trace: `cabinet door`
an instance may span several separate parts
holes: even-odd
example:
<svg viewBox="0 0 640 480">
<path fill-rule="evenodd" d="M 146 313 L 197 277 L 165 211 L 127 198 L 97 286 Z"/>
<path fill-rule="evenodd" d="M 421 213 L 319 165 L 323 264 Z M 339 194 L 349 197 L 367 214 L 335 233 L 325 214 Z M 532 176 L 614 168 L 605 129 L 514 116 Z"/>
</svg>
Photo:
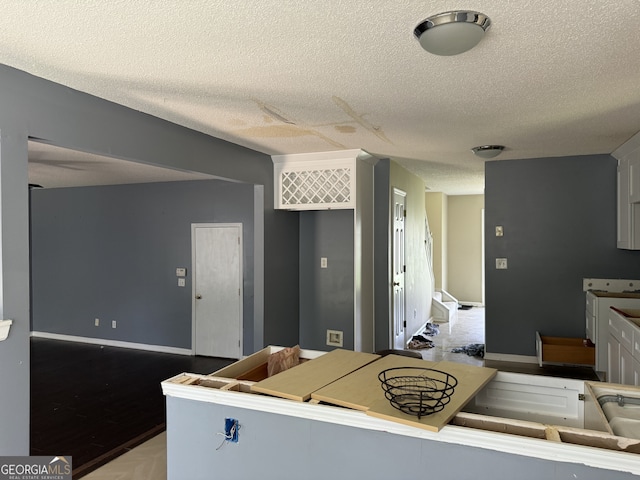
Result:
<svg viewBox="0 0 640 480">
<path fill-rule="evenodd" d="M 633 364 L 634 360 L 630 352 L 625 348 L 620 345 L 620 370 L 619 374 L 620 376 L 620 383 L 630 385 L 634 385 L 635 380 L 634 377 L 634 366 Z"/>
<path fill-rule="evenodd" d="M 595 344 L 597 344 L 597 337 L 595 327 L 595 316 L 587 312 L 586 315 L 586 321 L 585 328 L 586 338 L 590 340 Z"/>
<path fill-rule="evenodd" d="M 638 386 L 640 386 L 640 361 L 634 358 L 632 366 L 633 370 L 633 385 Z"/>
<path fill-rule="evenodd" d="M 620 345 L 618 340 L 613 335 L 609 334 L 607 342 L 607 382 L 612 383 L 620 383 Z"/>
</svg>

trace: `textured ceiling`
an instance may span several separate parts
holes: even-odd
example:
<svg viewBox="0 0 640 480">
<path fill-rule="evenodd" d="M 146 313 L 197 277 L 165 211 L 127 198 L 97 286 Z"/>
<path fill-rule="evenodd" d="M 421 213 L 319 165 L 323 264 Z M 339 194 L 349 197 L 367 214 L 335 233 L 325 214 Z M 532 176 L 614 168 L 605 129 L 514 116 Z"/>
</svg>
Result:
<svg viewBox="0 0 640 480">
<path fill-rule="evenodd" d="M 269 154 L 297 153 L 358 148 L 393 159 L 424 178 L 429 189 L 454 194 L 483 192 L 483 161 L 471 155 L 470 147 L 484 144 L 503 144 L 508 148 L 495 160 L 610 153 L 640 129 L 640 0 L 515 0 L 439 1 L 329 0 L 321 2 L 298 0 L 262 0 L 257 2 L 177 0 L 3 0 L 0 18 L 0 63 Z M 422 50 L 411 31 L 427 16 L 451 9 L 480 10 L 491 18 L 492 26 L 479 46 L 456 57 L 437 57 Z"/>
</svg>

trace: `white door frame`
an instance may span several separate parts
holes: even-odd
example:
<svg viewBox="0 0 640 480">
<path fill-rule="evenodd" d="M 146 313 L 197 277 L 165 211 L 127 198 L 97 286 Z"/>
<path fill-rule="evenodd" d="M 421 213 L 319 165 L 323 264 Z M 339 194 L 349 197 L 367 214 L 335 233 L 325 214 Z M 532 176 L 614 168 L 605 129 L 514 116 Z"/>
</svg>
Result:
<svg viewBox="0 0 640 480">
<path fill-rule="evenodd" d="M 192 245 L 191 250 L 192 256 L 191 265 L 192 291 L 191 295 L 192 303 L 192 340 L 191 355 L 196 355 L 196 290 L 195 279 L 196 257 L 195 232 L 196 228 L 218 228 L 237 227 L 240 231 L 240 242 L 239 246 L 240 252 L 239 260 L 240 278 L 240 305 L 239 313 L 240 317 L 239 326 L 239 337 L 240 343 L 239 347 L 240 359 L 244 351 L 243 338 L 244 325 L 243 308 L 243 300 L 244 296 L 243 287 L 243 258 L 242 223 L 191 223 L 191 241 Z"/>
<path fill-rule="evenodd" d="M 407 193 L 400 189 L 394 187 L 392 191 L 391 204 L 391 231 L 392 235 L 391 256 L 391 286 L 392 316 L 390 324 L 391 337 L 390 342 L 392 349 L 406 348 L 407 340 L 406 313 L 406 301 L 405 278 L 404 266 L 406 261 L 405 254 L 405 246 L 406 218 L 405 214 Z M 403 231 L 401 235 L 402 245 L 397 245 L 398 241 L 396 233 L 396 216 L 397 212 L 396 197 L 401 197 L 404 199 L 402 216 L 403 220 Z M 402 271 L 399 276 L 401 279 L 400 285 L 396 285 L 396 271 L 397 263 L 401 260 L 402 265 Z M 400 286 L 400 305 L 397 305 L 396 286 Z M 402 335 L 402 345 L 397 345 L 396 340 Z"/>
</svg>

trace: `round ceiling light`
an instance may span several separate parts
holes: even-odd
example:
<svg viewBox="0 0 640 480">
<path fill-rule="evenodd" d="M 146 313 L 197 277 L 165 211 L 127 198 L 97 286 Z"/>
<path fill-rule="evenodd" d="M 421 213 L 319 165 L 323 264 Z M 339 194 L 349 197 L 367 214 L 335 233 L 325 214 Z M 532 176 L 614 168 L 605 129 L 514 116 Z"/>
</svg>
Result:
<svg viewBox="0 0 640 480">
<path fill-rule="evenodd" d="M 477 156 L 485 159 L 489 159 L 494 158 L 500 154 L 505 148 L 504 146 L 500 145 L 485 145 L 481 146 L 475 147 L 471 149 L 473 153 Z"/>
<path fill-rule="evenodd" d="M 446 56 L 456 55 L 469 50 L 479 43 L 492 23 L 489 17 L 479 12 L 471 11 L 451 11 L 438 14 L 427 18 L 414 29 L 414 34 L 424 49 L 429 52 L 437 55 Z"/>
</svg>

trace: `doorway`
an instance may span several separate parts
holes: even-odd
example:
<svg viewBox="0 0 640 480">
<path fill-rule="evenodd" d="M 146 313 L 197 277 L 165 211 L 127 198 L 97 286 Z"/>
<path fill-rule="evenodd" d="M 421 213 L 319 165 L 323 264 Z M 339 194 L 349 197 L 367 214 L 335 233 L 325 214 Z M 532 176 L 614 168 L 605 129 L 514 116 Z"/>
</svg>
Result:
<svg viewBox="0 0 640 480">
<path fill-rule="evenodd" d="M 242 236 L 242 224 L 192 224 L 192 246 L 193 294 L 192 305 L 193 319 L 192 350 L 195 355 L 240 359 L 242 355 L 242 301 L 243 297 Z"/>
</svg>

